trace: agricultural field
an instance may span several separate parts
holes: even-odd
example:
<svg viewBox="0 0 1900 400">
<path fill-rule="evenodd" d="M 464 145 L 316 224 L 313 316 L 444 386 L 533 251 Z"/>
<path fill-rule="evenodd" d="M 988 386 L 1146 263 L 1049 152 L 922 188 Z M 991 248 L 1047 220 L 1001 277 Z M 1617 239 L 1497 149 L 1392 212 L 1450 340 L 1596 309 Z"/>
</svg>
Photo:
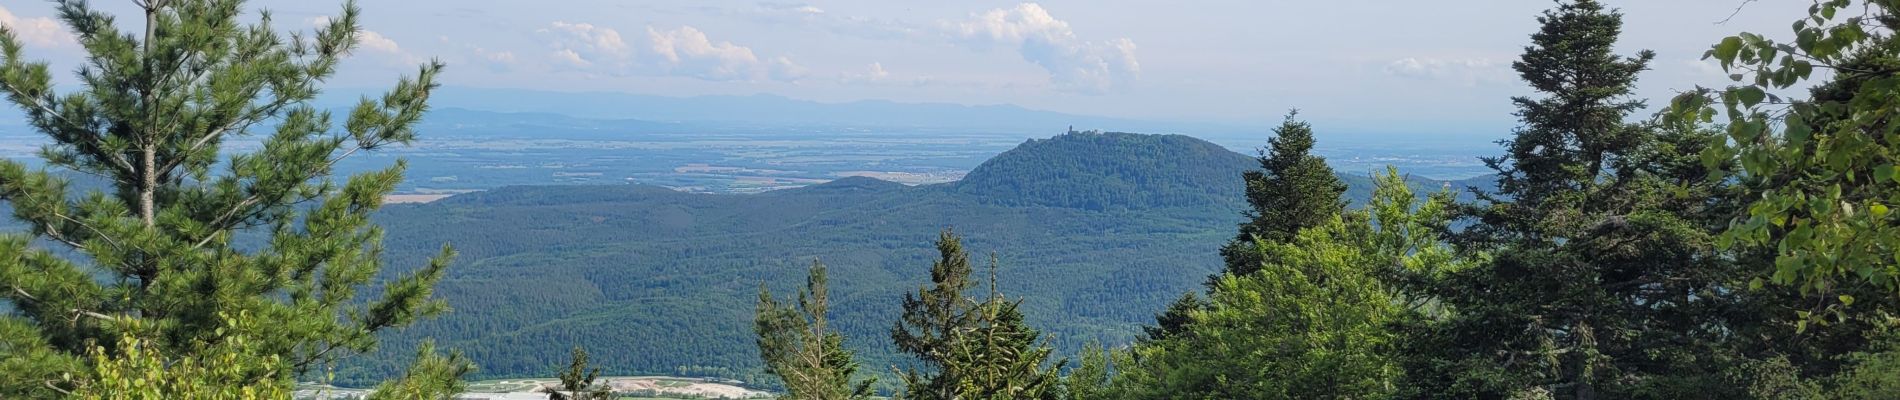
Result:
<svg viewBox="0 0 1900 400">
<path fill-rule="evenodd" d="M 771 393 L 739 386 L 736 382 L 728 382 L 715 379 L 689 378 L 658 376 L 628 376 L 624 377 L 606 377 L 600 378 L 617 393 L 631 395 L 633 399 L 659 398 L 664 399 L 692 398 L 711 399 L 759 399 L 772 397 Z M 553 378 L 519 378 L 515 379 L 501 379 L 470 382 L 467 393 L 474 395 L 489 393 L 541 393 L 543 388 L 557 386 L 559 381 Z"/>
</svg>

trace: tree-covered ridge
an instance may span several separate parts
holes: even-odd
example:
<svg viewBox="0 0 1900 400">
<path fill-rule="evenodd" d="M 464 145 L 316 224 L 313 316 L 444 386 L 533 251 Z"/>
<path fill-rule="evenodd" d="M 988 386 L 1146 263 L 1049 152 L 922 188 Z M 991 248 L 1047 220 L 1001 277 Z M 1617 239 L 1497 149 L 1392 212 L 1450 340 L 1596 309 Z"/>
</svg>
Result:
<svg viewBox="0 0 1900 400">
<path fill-rule="evenodd" d="M 1089 141 L 1043 140 L 1011 157 L 1043 158 L 1044 150 L 1078 156 L 1100 150 L 1096 158 L 1124 157 L 1117 149 L 1159 146 L 1174 154 L 1203 154 L 1201 161 L 1181 160 L 1179 164 L 1229 165 L 1229 169 L 1205 173 L 1227 177 L 1226 200 L 1193 206 L 1113 210 L 1044 206 L 1009 206 L 957 191 L 955 184 L 907 186 L 866 178 L 850 178 L 802 188 L 747 195 L 692 194 L 639 185 L 517 187 L 460 195 L 429 204 L 391 206 L 378 216 L 380 224 L 404 227 L 386 237 L 392 263 L 413 260 L 444 241 L 456 243 L 462 264 L 450 272 L 438 291 L 459 311 L 392 336 L 392 342 L 412 343 L 431 336 L 482 361 L 482 376 L 535 374 L 566 361 L 565 352 L 575 344 L 590 349 L 594 362 L 613 374 L 677 372 L 680 368 L 737 375 L 759 368 L 748 324 L 758 282 L 768 282 L 775 293 L 797 292 L 785 282 L 804 282 L 805 263 L 785 261 L 823 259 L 830 272 L 832 325 L 865 362 L 867 372 L 886 373 L 894 358 L 890 348 L 875 340 L 898 315 L 883 304 L 902 295 L 917 264 L 928 265 L 919 245 L 930 243 L 941 228 L 954 226 L 972 249 L 997 252 L 1008 271 L 1002 291 L 1023 298 L 1022 313 L 1064 353 L 1094 339 L 1113 344 L 1134 337 L 1155 311 L 1218 269 L 1218 251 L 1240 219 L 1241 172 L 1259 167 L 1253 158 L 1184 136 L 1105 134 Z M 1363 201 L 1371 191 L 1369 177 L 1341 175 L 1351 186 L 1345 198 Z M 991 178 L 1025 186 L 1050 185 L 1043 174 Z M 386 364 L 373 373 L 345 367 L 343 376 L 373 376 L 394 367 Z M 1441 189 L 1448 183 L 1413 179 L 1422 192 Z M 1186 176 L 1179 170 L 1145 172 L 1157 176 Z M 1089 169 L 1070 168 L 1064 175 L 1092 175 Z M 400 344 L 385 354 L 404 354 Z"/>
</svg>

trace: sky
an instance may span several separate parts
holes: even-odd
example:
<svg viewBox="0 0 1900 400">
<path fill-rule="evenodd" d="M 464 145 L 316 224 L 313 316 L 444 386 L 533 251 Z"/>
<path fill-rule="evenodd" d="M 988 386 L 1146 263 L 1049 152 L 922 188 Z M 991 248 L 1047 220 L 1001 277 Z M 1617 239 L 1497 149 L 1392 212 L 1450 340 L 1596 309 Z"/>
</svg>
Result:
<svg viewBox="0 0 1900 400">
<path fill-rule="evenodd" d="M 1539 0 L 1199 0 L 1165 1 L 1110 0 L 992 1 L 846 0 L 782 1 L 644 0 L 363 0 L 361 45 L 332 84 L 359 87 L 384 86 L 426 59 L 441 59 L 451 66 L 442 78 L 445 85 L 561 91 L 604 91 L 675 96 L 771 94 L 825 102 L 865 100 L 1010 105 L 1068 113 L 1153 120 L 1269 124 L 1295 106 L 1319 127 L 1375 132 L 1467 132 L 1493 138 L 1515 125 L 1509 96 L 1530 94 L 1509 67 L 1537 27 L 1536 15 L 1555 3 Z M 1621 51 L 1654 50 L 1659 55 L 1639 85 L 1639 96 L 1659 105 L 1679 90 L 1728 84 L 1726 73 L 1700 57 L 1717 40 L 1744 30 L 1782 37 L 1811 2 L 1800 0 L 1605 0 L 1626 15 Z M 27 42 L 29 56 L 70 70 L 83 54 L 58 22 L 48 1 L 12 0 L 0 3 L 0 21 Z M 279 28 L 306 30 L 341 9 L 341 2 L 320 0 L 254 0 L 248 7 L 271 10 Z M 96 5 L 137 21 L 131 0 L 94 0 Z"/>
</svg>

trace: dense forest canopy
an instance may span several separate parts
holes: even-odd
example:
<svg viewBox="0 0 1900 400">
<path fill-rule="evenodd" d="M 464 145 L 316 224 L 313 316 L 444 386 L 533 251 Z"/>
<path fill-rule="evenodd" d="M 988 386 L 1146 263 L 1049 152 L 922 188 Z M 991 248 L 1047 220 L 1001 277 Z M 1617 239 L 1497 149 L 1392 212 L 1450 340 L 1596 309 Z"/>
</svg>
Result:
<svg viewBox="0 0 1900 400">
<path fill-rule="evenodd" d="M 1023 313 L 1064 352 L 1079 350 L 1087 341 L 1126 342 L 1153 311 L 1218 269 L 1218 251 L 1240 217 L 1243 172 L 1259 166 L 1255 159 L 1185 136 L 1077 133 L 1037 140 L 997 158 L 1016 165 L 1039 159 L 1044 168 L 1008 176 L 986 163 L 988 191 L 1020 186 L 1024 191 L 974 194 L 963 183 L 907 186 L 866 178 L 850 178 L 802 188 L 747 195 L 692 194 L 639 185 L 520 187 L 460 195 L 429 204 L 391 206 L 377 217 L 382 225 L 407 227 L 387 235 L 388 254 L 397 262 L 427 254 L 444 241 L 457 244 L 461 264 L 450 270 L 437 291 L 458 311 L 389 336 L 383 354 L 406 354 L 408 344 L 429 337 L 484 361 L 478 375 L 503 377 L 538 373 L 564 360 L 567 345 L 586 345 L 594 363 L 618 374 L 691 372 L 745 379 L 758 370 L 747 326 L 752 294 L 762 280 L 775 292 L 792 292 L 810 259 L 821 259 L 830 270 L 832 325 L 877 374 L 897 362 L 891 349 L 876 340 L 898 314 L 886 304 L 911 287 L 910 273 L 925 258 L 935 230 L 954 226 L 975 255 L 998 254 L 1004 266 L 1003 290 L 1024 300 Z M 1198 182 L 1203 174 L 1226 176 L 1233 183 L 1180 188 L 1177 192 L 1127 191 L 1127 187 L 1104 187 L 1089 178 L 1138 169 L 1155 181 Z M 1144 197 L 1116 210 L 1088 209 L 1082 204 L 1056 206 L 1079 197 Z M 1371 190 L 1368 176 L 1341 175 L 1351 187 L 1345 198 L 1363 201 Z M 1136 156 L 1159 153 L 1193 156 L 1159 167 Z M 377 371 L 341 370 L 343 377 L 373 376 L 392 366 L 360 365 Z M 1429 190 L 1465 184 L 1419 179 L 1410 184 Z M 1017 200 L 1023 204 L 997 204 L 996 198 Z"/>
</svg>

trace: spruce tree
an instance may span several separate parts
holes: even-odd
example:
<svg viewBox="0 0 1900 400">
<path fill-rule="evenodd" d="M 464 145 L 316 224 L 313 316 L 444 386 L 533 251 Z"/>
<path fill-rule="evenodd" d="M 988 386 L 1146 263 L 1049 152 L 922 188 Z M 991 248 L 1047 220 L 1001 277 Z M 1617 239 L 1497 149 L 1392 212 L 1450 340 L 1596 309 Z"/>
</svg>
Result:
<svg viewBox="0 0 1900 400">
<path fill-rule="evenodd" d="M 1019 310 L 1020 302 L 1007 299 L 996 289 L 996 263 L 992 257 L 989 295 L 980 300 L 967 297 L 966 291 L 972 286 L 968 256 L 963 250 L 959 239 L 951 230 L 944 230 L 938 241 L 939 259 L 931 266 L 931 284 L 904 298 L 902 320 L 892 329 L 892 337 L 899 350 L 912 355 L 922 362 L 924 369 L 912 369 L 899 373 L 906 385 L 902 398 L 918 400 L 993 399 L 1054 399 L 1059 393 L 1059 380 L 1055 373 L 1063 362 L 1050 369 L 1043 368 L 1053 350 L 1041 342 L 1040 333 L 1027 326 Z"/>
<path fill-rule="evenodd" d="M 1423 394 L 1454 397 L 1505 397 L 1541 392 L 1561 399 L 1719 397 L 1732 388 L 1716 379 L 1723 359 L 1732 355 L 1724 340 L 1732 334 L 1719 317 L 1741 288 L 1732 287 L 1728 264 L 1715 254 L 1709 233 L 1715 185 L 1701 168 L 1674 168 L 1689 150 L 1677 145 L 1706 142 L 1706 132 L 1685 132 L 1670 140 L 1653 125 L 1627 121 L 1644 103 L 1630 98 L 1639 74 L 1655 56 L 1646 50 L 1633 57 L 1618 56 L 1613 48 L 1621 31 L 1621 15 L 1593 0 L 1564 1 L 1538 19 L 1542 25 L 1513 69 L 1542 97 L 1514 97 L 1522 126 L 1504 143 L 1508 155 L 1484 160 L 1499 173 L 1496 193 L 1478 193 L 1479 201 L 1464 208 L 1471 224 L 1455 240 L 1465 250 L 1493 255 L 1480 265 L 1454 274 L 1425 288 L 1452 310 L 1438 337 L 1419 340 L 1437 371 L 1414 370 L 1410 376 Z"/>
<path fill-rule="evenodd" d="M 357 43 L 359 9 L 351 4 L 312 34 L 281 35 L 268 12 L 244 17 L 242 0 L 142 0 L 134 32 L 121 30 L 118 19 L 79 0 L 57 1 L 58 12 L 89 56 L 78 72 L 78 88 L 55 91 L 47 63 L 29 60 L 16 34 L 0 27 L 0 93 L 25 113 L 25 122 L 52 140 L 40 153 L 49 169 L 30 168 L 19 161 L 0 161 L 0 198 L 31 231 L 0 238 L 0 295 L 14 310 L 0 319 L 0 360 L 0 375 L 0 398 L 47 398 L 88 378 L 85 356 L 97 346 L 109 357 L 166 357 L 168 364 L 227 340 L 226 319 L 243 314 L 265 329 L 243 332 L 251 348 L 239 354 L 272 354 L 234 361 L 255 364 L 283 384 L 376 344 L 377 333 L 447 310 L 430 292 L 446 266 L 450 251 L 399 276 L 381 278 L 381 232 L 368 218 L 402 178 L 403 164 L 335 180 L 333 165 L 346 156 L 412 141 L 441 65 L 431 62 L 380 97 L 361 99 L 338 129 L 329 112 L 310 106 L 324 81 Z M 261 140 L 260 150 L 243 154 L 220 151 L 225 142 Z M 76 178 L 102 183 L 105 190 L 84 190 Z M 259 236 L 261 245 L 238 246 L 239 236 Z M 452 387 L 411 381 L 392 385 L 419 388 Z M 450 379 L 437 373 L 411 373 L 411 379 Z M 371 299 L 356 294 L 380 279 Z M 120 341 L 125 333 L 139 336 L 137 341 Z"/>
<path fill-rule="evenodd" d="M 1020 310 L 1021 300 L 1009 300 L 997 288 L 997 262 L 991 256 L 989 294 L 971 312 L 975 314 L 976 326 L 960 331 L 950 346 L 951 357 L 943 361 L 946 370 L 953 370 L 960 379 L 956 384 L 958 394 L 954 399 L 978 399 L 1001 400 L 1034 399 L 1056 400 L 1061 382 L 1056 374 L 1067 361 L 1061 359 L 1048 369 L 1043 367 L 1054 350 L 1041 342 L 1040 332 L 1028 326 Z"/>
<path fill-rule="evenodd" d="M 1244 276 L 1260 270 L 1262 264 L 1268 262 L 1257 249 L 1257 243 L 1282 243 L 1292 240 L 1301 230 L 1321 226 L 1341 213 L 1346 204 L 1342 196 L 1347 188 L 1322 157 L 1310 154 L 1315 142 L 1311 125 L 1298 119 L 1298 110 L 1292 110 L 1286 115 L 1282 125 L 1274 129 L 1275 137 L 1269 140 L 1269 147 L 1257 159 L 1261 169 L 1243 172 L 1245 195 L 1250 208 L 1243 213 L 1247 220 L 1239 225 L 1237 235 L 1220 249 L 1225 264 L 1221 272 L 1209 277 L 1206 286 L 1213 291 L 1224 276 Z M 1155 325 L 1143 327 L 1145 340 L 1159 339 L 1185 331 L 1188 314 L 1205 306 L 1206 302 L 1194 293 L 1186 293 L 1161 314 L 1157 314 Z"/>
<path fill-rule="evenodd" d="M 799 293 L 796 305 L 780 305 L 765 288 L 761 288 L 755 323 L 757 342 L 767 372 L 783 381 L 787 392 L 783 398 L 793 400 L 854 400 L 871 398 L 873 379 L 852 382 L 859 366 L 852 352 L 844 347 L 844 337 L 831 329 L 828 319 L 829 302 L 826 267 L 815 260 L 809 274 L 806 288 Z"/>
<path fill-rule="evenodd" d="M 925 371 L 914 369 L 903 371 L 901 376 L 906 386 L 906 399 L 951 399 L 957 392 L 954 383 L 959 377 L 953 376 L 957 371 L 945 369 L 944 360 L 951 358 L 952 344 L 964 329 L 977 325 L 970 310 L 974 301 L 967 298 L 965 292 L 971 287 L 969 257 L 962 247 L 960 239 L 950 229 L 942 231 L 936 244 L 939 256 L 930 268 L 930 284 L 913 293 L 907 293 L 902 301 L 902 315 L 891 331 L 893 343 L 900 352 L 909 353 L 920 361 Z M 934 370 L 935 375 L 924 375 L 930 370 Z"/>
<path fill-rule="evenodd" d="M 1252 248 L 1257 240 L 1272 243 L 1282 243 L 1292 240 L 1301 230 L 1320 226 L 1340 214 L 1346 204 L 1342 197 L 1347 188 L 1322 157 L 1310 154 L 1315 142 L 1311 125 L 1298 119 L 1298 110 L 1293 110 L 1286 115 L 1282 125 L 1274 129 L 1275 137 L 1269 140 L 1270 147 L 1257 159 L 1262 169 L 1244 172 L 1245 193 L 1250 209 L 1244 213 L 1248 220 L 1239 225 L 1239 233 L 1221 251 L 1226 264 L 1223 274 L 1243 276 L 1258 270 L 1263 261 Z"/>
</svg>

